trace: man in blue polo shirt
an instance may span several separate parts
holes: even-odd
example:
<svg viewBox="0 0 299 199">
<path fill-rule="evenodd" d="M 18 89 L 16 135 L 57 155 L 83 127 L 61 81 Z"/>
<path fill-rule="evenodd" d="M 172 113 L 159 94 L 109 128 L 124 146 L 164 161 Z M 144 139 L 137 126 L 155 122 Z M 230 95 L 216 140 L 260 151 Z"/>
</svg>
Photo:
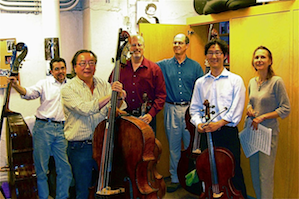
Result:
<svg viewBox="0 0 299 199">
<path fill-rule="evenodd" d="M 175 192 L 179 187 L 179 182 L 177 172 L 177 166 L 180 159 L 181 151 L 181 141 L 183 140 L 185 150 L 189 146 L 190 138 L 190 134 L 186 128 L 185 119 L 185 113 L 190 103 L 195 81 L 200 77 L 203 76 L 203 71 L 199 63 L 187 57 L 186 52 L 189 46 L 189 37 L 183 34 L 177 34 L 173 40 L 173 45 L 174 57 L 160 61 L 157 63 L 160 67 L 163 73 L 165 81 L 167 94 L 166 101 L 164 108 L 164 124 L 167 138 L 169 143 L 170 157 L 170 164 L 171 184 L 167 188 L 167 192 Z"/>
</svg>

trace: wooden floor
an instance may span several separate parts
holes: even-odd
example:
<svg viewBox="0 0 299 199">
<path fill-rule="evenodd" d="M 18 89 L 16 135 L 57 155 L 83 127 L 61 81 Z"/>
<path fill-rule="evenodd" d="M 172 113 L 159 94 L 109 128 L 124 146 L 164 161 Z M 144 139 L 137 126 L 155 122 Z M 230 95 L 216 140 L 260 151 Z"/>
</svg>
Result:
<svg viewBox="0 0 299 199">
<path fill-rule="evenodd" d="M 166 191 L 165 197 L 164 195 L 163 199 L 198 199 L 199 197 L 188 192 L 184 189 L 181 186 L 178 190 L 172 193 L 167 193 Z M 0 199 L 4 199 L 3 195 L 0 192 Z M 49 199 L 53 199 L 50 195 L 48 198 Z M 166 181 L 166 184 L 168 184 L 171 182 L 167 183 Z"/>
</svg>

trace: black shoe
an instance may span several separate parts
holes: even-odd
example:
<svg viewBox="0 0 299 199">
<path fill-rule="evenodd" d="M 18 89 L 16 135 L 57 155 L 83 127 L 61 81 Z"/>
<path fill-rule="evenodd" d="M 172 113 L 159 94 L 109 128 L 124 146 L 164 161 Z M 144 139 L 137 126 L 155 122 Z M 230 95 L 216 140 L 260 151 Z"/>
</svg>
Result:
<svg viewBox="0 0 299 199">
<path fill-rule="evenodd" d="M 167 192 L 170 193 L 174 192 L 181 187 L 180 184 L 181 183 L 172 183 L 168 185 L 167 188 Z"/>
</svg>

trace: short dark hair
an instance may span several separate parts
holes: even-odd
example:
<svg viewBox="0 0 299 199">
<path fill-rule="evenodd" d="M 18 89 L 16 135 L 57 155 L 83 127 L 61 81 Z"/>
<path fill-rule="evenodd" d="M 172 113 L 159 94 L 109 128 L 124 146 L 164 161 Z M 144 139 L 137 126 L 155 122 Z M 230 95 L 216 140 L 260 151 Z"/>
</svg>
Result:
<svg viewBox="0 0 299 199">
<path fill-rule="evenodd" d="M 228 54 L 228 46 L 226 42 L 222 40 L 218 39 L 213 39 L 209 41 L 205 46 L 205 55 L 207 55 L 208 51 L 209 48 L 213 45 L 214 45 L 218 44 L 220 48 L 221 49 L 223 54 L 226 55 Z"/>
<path fill-rule="evenodd" d="M 63 62 L 65 65 L 66 67 L 66 63 L 64 59 L 59 57 L 55 57 L 57 58 L 53 58 L 50 62 L 50 69 L 53 70 L 53 63 L 58 62 Z"/>
<path fill-rule="evenodd" d="M 154 3 L 150 3 L 146 6 L 145 11 L 146 13 L 150 7 L 154 7 L 156 11 L 157 8 L 155 4 Z"/>
<path fill-rule="evenodd" d="M 72 64 L 73 70 L 76 65 L 78 56 L 83 53 L 90 53 L 94 56 L 95 60 L 95 63 L 97 63 L 97 56 L 90 50 L 83 49 L 78 51 L 77 51 L 73 57 L 71 62 Z"/>
</svg>

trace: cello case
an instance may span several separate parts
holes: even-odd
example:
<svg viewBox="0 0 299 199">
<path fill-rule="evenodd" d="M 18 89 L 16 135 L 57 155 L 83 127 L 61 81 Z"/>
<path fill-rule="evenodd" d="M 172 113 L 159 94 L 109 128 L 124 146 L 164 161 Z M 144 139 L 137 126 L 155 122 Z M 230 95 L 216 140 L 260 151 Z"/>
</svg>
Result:
<svg viewBox="0 0 299 199">
<path fill-rule="evenodd" d="M 6 141 L 8 161 L 8 166 L 7 168 L 9 175 L 8 177 L 11 196 L 12 199 L 33 199 L 38 198 L 37 189 L 37 184 L 36 175 L 34 167 L 33 156 L 33 149 L 32 136 L 28 127 L 23 118 L 21 114 L 16 112 L 10 111 L 8 107 L 10 95 L 11 87 L 11 83 L 9 83 L 7 87 L 6 95 L 2 111 L 1 117 L 0 128 L 1 128 L 0 133 L 1 134 L 4 116 L 7 118 L 7 126 Z M 27 54 L 27 46 L 23 43 L 18 43 L 14 48 L 13 52 L 10 75 L 17 76 L 18 74 L 18 69 L 21 62 Z M 17 51 L 22 51 L 20 55 L 17 58 Z"/>
</svg>

